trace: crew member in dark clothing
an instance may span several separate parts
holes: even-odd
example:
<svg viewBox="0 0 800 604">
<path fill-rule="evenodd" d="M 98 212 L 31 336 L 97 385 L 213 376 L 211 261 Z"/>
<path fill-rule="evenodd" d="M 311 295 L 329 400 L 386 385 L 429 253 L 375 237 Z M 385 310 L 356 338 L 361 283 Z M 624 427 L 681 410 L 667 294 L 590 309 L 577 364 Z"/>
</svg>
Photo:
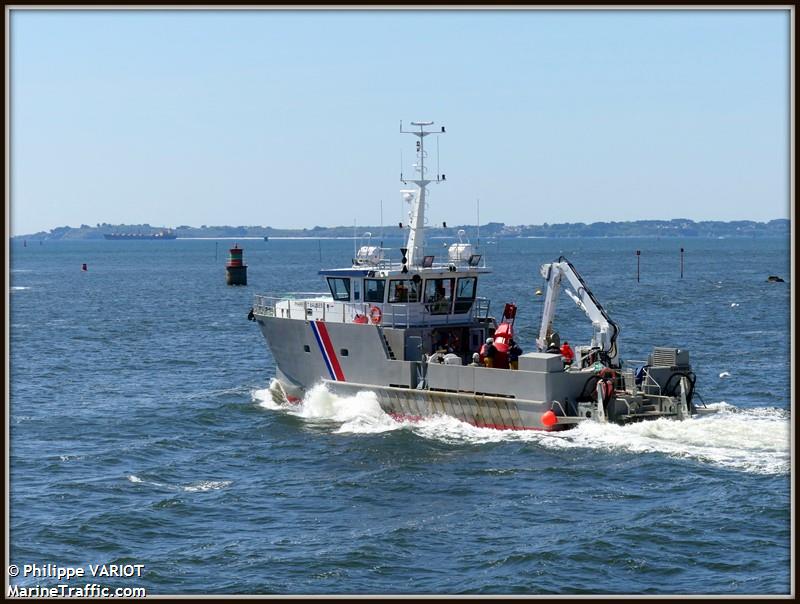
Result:
<svg viewBox="0 0 800 604">
<path fill-rule="evenodd" d="M 496 347 L 494 345 L 494 341 L 491 337 L 487 339 L 483 351 L 484 363 L 486 367 L 490 368 L 494 367 L 494 364 L 497 351 Z"/>
<path fill-rule="evenodd" d="M 436 351 L 443 351 L 447 353 L 453 353 L 454 351 L 450 343 L 450 339 L 448 333 L 441 333 L 438 338 L 436 345 Z"/>
<path fill-rule="evenodd" d="M 548 348 L 554 345 L 556 349 L 560 349 L 561 344 L 560 337 L 558 332 L 549 327 L 547 331 L 546 337 L 546 341 Z"/>
<path fill-rule="evenodd" d="M 509 343 L 508 354 L 510 368 L 513 370 L 518 370 L 518 360 L 523 351 L 515 341 L 512 337 Z"/>
</svg>

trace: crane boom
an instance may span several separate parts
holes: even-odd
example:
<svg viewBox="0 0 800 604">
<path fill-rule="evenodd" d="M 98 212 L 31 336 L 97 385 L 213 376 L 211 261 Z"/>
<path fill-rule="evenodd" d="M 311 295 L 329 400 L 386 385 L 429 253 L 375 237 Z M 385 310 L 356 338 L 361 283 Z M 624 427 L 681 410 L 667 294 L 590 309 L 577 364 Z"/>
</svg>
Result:
<svg viewBox="0 0 800 604">
<path fill-rule="evenodd" d="M 564 278 L 574 291 L 566 290 L 568 294 L 584 312 L 592 322 L 593 326 L 592 346 L 599 348 L 607 354 L 612 364 L 617 366 L 618 360 L 617 338 L 619 333 L 619 328 L 610 318 L 605 310 L 588 288 L 585 282 L 575 268 L 565 257 L 561 256 L 556 262 L 543 264 L 541 268 L 541 275 L 545 279 L 547 288 L 539 337 L 536 342 L 540 351 L 546 350 L 548 332 L 552 327 L 557 301 Z"/>
</svg>

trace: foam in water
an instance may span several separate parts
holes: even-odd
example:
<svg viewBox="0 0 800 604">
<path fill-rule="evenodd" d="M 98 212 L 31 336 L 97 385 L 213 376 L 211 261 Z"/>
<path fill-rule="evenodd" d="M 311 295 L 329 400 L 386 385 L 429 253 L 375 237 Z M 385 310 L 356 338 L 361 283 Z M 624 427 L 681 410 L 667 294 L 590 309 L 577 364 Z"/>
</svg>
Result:
<svg viewBox="0 0 800 604">
<path fill-rule="evenodd" d="M 59 460 L 63 462 L 78 460 L 80 460 L 84 459 L 84 456 L 80 455 L 74 455 L 64 454 L 59 456 Z M 136 477 L 134 476 L 134 478 L 138 478 Z"/>
<path fill-rule="evenodd" d="M 741 410 L 726 404 L 708 405 L 717 408 L 716 414 L 685 421 L 661 419 L 622 426 L 611 424 L 583 423 L 573 430 L 559 434 L 563 438 L 553 439 L 550 443 L 566 444 L 567 439 L 573 445 L 638 453 L 660 453 L 674 457 L 690 459 L 732 469 L 765 474 L 786 474 L 790 468 L 790 439 L 788 415 L 782 410 L 771 408 Z"/>
<path fill-rule="evenodd" d="M 281 410 L 287 408 L 287 404 L 278 403 L 275 399 L 276 397 L 280 400 L 283 396 L 279 390 L 279 386 L 277 380 L 273 379 L 268 388 L 255 390 L 251 391 L 251 396 L 253 401 L 258 403 L 262 408 L 273 410 Z"/>
<path fill-rule="evenodd" d="M 189 492 L 199 492 L 213 490 L 218 490 L 226 487 L 230 485 L 232 481 L 202 481 L 194 485 L 190 485 L 182 487 L 183 490 Z"/>
<path fill-rule="evenodd" d="M 353 396 L 344 397 L 333 394 L 322 384 L 317 385 L 307 392 L 302 401 L 298 404 L 276 402 L 276 395 L 279 401 L 282 397 L 277 381 L 273 380 L 267 389 L 253 391 L 252 395 L 254 400 L 267 409 L 284 411 L 289 414 L 311 421 L 336 423 L 340 424 L 336 431 L 340 433 L 378 433 L 402 428 L 402 424 L 398 423 L 382 410 L 374 392 L 362 391 Z"/>
<path fill-rule="evenodd" d="M 277 404 L 271 395 L 277 385 L 274 380 L 268 389 L 253 391 L 253 399 L 267 409 L 282 411 L 309 421 L 339 424 L 338 433 L 376 433 L 394 430 L 409 430 L 421 437 L 453 444 L 479 444 L 503 442 L 534 442 L 546 448 L 579 448 L 636 453 L 653 453 L 688 459 L 742 471 L 767 474 L 786 474 L 790 468 L 790 434 L 789 413 L 773 408 L 740 409 L 724 402 L 707 405 L 717 413 L 684 421 L 661 419 L 626 425 L 603 424 L 587 421 L 570 430 L 556 432 L 496 430 L 476 427 L 449 416 L 438 416 L 415 421 L 396 421 L 382 410 L 373 392 L 363 391 L 353 396 L 337 396 L 321 385 L 313 387 L 299 404 Z"/>
<path fill-rule="evenodd" d="M 191 492 L 200 492 L 223 489 L 233 483 L 230 480 L 224 481 L 201 481 L 197 483 L 183 486 L 178 486 L 152 481 L 147 481 L 135 475 L 131 474 L 127 478 L 131 483 L 138 484 L 145 484 L 169 490 Z"/>
</svg>

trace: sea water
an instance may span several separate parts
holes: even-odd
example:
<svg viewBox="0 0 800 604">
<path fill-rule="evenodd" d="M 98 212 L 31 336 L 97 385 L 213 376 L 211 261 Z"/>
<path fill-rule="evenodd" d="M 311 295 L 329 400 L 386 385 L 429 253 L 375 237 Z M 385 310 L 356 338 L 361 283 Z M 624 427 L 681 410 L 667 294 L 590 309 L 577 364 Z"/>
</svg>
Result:
<svg viewBox="0 0 800 604">
<path fill-rule="evenodd" d="M 473 427 L 447 417 L 400 423 L 385 415 L 369 390 L 344 399 L 315 386 L 299 405 L 275 405 L 269 391 L 276 367 L 256 324 L 246 320 L 255 293 L 298 295 L 325 290 L 317 269 L 347 265 L 353 254 L 351 240 L 241 241 L 249 273 L 248 287 L 226 287 L 224 265 L 230 241 L 97 241 L 12 244 L 10 272 L 10 562 L 87 567 L 91 564 L 144 564 L 140 578 L 99 580 L 109 586 L 144 586 L 151 594 L 672 594 L 788 593 L 790 589 L 790 297 L 788 241 L 780 239 L 677 240 L 673 239 L 500 239 L 479 243 L 494 273 L 481 279 L 479 294 L 491 298 L 493 314 L 500 315 L 504 301 L 518 303 L 517 338 L 525 351 L 533 350 L 542 304 L 539 264 L 567 256 L 621 329 L 621 357 L 634 367 L 657 345 L 688 349 L 697 377 L 697 403 L 718 410 L 712 416 L 681 422 L 662 420 L 623 426 L 586 423 L 561 433 L 499 431 Z M 562 337 L 577 345 L 591 338 L 591 324 L 568 297 L 562 296 L 555 323 Z M 30 586 L 43 581 L 19 576 L 11 583 Z M 769 274 L 782 275 L 788 283 L 766 283 Z M 680 277 L 680 247 L 685 247 L 684 276 Z M 639 283 L 635 252 L 641 250 Z"/>
</svg>

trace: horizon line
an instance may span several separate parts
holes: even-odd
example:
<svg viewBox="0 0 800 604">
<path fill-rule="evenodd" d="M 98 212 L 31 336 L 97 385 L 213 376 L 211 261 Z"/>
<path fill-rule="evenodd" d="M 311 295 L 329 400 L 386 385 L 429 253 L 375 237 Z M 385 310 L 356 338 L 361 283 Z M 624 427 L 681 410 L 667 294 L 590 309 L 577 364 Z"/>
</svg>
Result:
<svg viewBox="0 0 800 604">
<path fill-rule="evenodd" d="M 94 230 L 111 227 L 131 227 L 146 226 L 153 229 L 160 229 L 177 230 L 183 228 L 193 229 L 230 228 L 259 228 L 286 231 L 351 228 L 379 228 L 397 229 L 401 228 L 394 223 L 387 225 L 359 225 L 355 227 L 348 225 L 315 225 L 311 227 L 283 227 L 253 224 L 249 225 L 220 224 L 195 226 L 191 225 L 180 225 L 175 227 L 154 225 L 146 223 L 120 223 L 116 224 L 101 223 L 106 226 L 82 224 L 78 226 L 62 225 L 29 233 L 15 234 L 9 229 L 10 238 L 14 238 L 37 235 L 43 233 L 49 233 L 55 230 L 65 228 L 79 230 L 86 227 Z M 546 222 L 538 224 L 508 224 L 503 222 L 491 221 L 478 225 L 474 223 L 458 224 L 452 226 L 432 225 L 425 225 L 429 229 L 451 229 L 499 224 L 509 227 L 538 227 L 564 225 L 573 225 L 620 224 L 644 222 L 667 222 L 684 221 L 698 224 L 711 222 L 722 223 L 750 222 L 757 224 L 768 224 L 772 222 L 783 220 L 791 223 L 791 217 L 780 217 L 767 220 L 741 219 L 709 219 L 697 220 L 688 218 L 678 217 L 654 219 L 648 218 L 632 220 L 610 220 L 590 222 Z M 409 226 L 404 223 L 403 230 Z"/>
</svg>

